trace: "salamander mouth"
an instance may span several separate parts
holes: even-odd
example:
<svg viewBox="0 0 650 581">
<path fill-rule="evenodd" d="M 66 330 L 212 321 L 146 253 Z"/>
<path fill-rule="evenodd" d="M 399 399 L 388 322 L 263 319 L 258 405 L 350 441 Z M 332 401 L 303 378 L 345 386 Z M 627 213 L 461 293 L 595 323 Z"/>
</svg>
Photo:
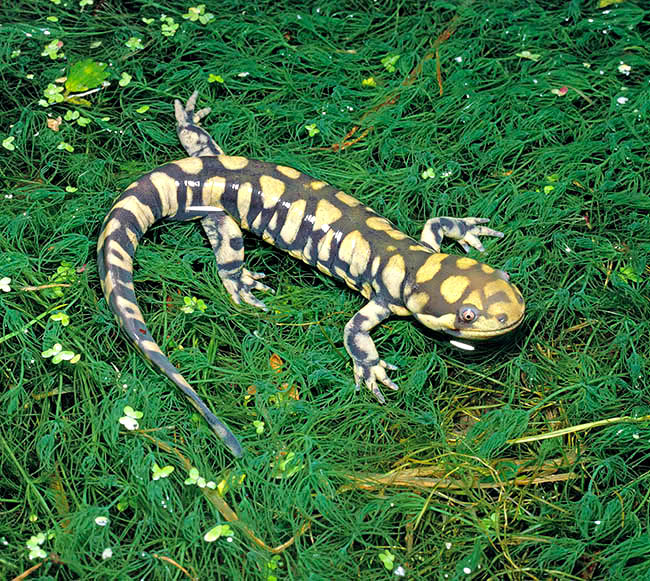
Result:
<svg viewBox="0 0 650 581">
<path fill-rule="evenodd" d="M 516 321 L 506 326 L 496 329 L 492 329 L 486 330 L 469 328 L 460 330 L 446 329 L 443 330 L 446 334 L 465 339 L 485 340 L 505 334 L 513 330 L 520 325 L 524 317 L 522 312 L 521 317 Z"/>
</svg>

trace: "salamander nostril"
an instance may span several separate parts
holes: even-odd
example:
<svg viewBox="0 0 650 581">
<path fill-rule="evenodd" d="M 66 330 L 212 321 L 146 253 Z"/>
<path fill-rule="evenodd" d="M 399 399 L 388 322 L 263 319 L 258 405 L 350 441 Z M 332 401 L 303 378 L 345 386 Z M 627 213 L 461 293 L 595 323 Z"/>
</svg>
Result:
<svg viewBox="0 0 650 581">
<path fill-rule="evenodd" d="M 498 321 L 503 324 L 506 323 L 507 319 L 507 315 L 506 314 L 502 314 L 497 317 L 497 319 Z"/>
</svg>

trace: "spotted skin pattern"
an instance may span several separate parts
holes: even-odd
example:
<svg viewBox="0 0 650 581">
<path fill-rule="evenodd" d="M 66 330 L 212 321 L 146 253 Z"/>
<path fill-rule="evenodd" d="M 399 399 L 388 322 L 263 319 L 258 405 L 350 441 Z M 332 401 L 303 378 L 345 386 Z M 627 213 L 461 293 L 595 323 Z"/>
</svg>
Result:
<svg viewBox="0 0 650 581">
<path fill-rule="evenodd" d="M 369 332 L 391 315 L 412 315 L 427 327 L 460 338 L 485 339 L 509 332 L 521 323 L 525 310 L 523 297 L 505 273 L 469 258 L 439 253 L 443 236 L 454 238 L 466 251 L 471 247 L 484 250 L 477 236 L 504 236 L 483 225 L 487 220 L 479 218 L 432 218 L 426 223 L 419 242 L 396 229 L 392 223 L 348 194 L 289 167 L 236 156 L 228 156 L 198 124 L 210 109 L 194 112 L 197 96 L 194 92 L 185 106 L 175 101 L 178 136 L 189 157 L 158 167 L 129 186 L 107 214 L 98 242 L 98 266 L 105 298 L 127 336 L 153 364 L 177 385 L 234 455 L 240 457 L 244 450 L 231 432 L 210 410 L 158 347 L 146 326 L 135 296 L 133 284 L 133 257 L 141 237 L 153 223 L 164 218 L 178 221 L 199 220 L 214 251 L 219 276 L 233 301 L 267 309 L 253 291 L 273 292 L 260 281 L 265 274 L 248 271 L 244 266 L 242 227 L 295 257 L 342 281 L 369 300 L 347 323 L 344 330 L 344 345 L 352 360 L 357 389 L 363 383 L 382 404 L 384 400 L 380 385 L 396 391 L 397 386 L 386 374 L 397 368 L 381 359 Z"/>
</svg>

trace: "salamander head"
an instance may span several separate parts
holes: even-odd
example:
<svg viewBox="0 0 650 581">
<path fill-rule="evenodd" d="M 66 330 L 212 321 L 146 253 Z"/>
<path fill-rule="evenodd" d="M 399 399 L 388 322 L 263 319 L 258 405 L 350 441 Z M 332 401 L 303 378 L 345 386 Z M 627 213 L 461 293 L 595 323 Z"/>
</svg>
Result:
<svg viewBox="0 0 650 581">
<path fill-rule="evenodd" d="M 456 337 L 472 339 L 486 339 L 506 333 L 514 329 L 522 322 L 525 309 L 523 297 L 517 288 L 510 282 L 507 274 L 469 258 L 442 254 L 431 254 L 412 276 L 413 282 L 404 289 L 404 301 L 407 307 L 422 324 L 429 328 L 442 331 Z"/>
</svg>

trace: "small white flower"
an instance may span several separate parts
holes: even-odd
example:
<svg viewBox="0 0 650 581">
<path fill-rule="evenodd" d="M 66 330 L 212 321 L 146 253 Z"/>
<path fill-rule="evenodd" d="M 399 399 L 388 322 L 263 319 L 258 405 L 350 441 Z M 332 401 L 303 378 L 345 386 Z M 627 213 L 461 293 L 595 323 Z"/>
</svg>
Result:
<svg viewBox="0 0 650 581">
<path fill-rule="evenodd" d="M 462 56 L 458 56 L 454 58 L 455 61 L 459 63 L 461 63 L 463 61 L 463 57 Z"/>
<path fill-rule="evenodd" d="M 137 420 L 133 418 L 131 418 L 127 416 L 124 416 L 119 419 L 119 423 L 123 425 L 127 430 L 131 431 L 135 430 L 139 428 L 139 424 Z"/>
<path fill-rule="evenodd" d="M 639 439 L 640 437 L 641 436 L 637 433 L 635 433 L 632 435 L 633 439 Z"/>
<path fill-rule="evenodd" d="M 46 538 L 44 533 L 39 533 L 36 535 L 32 535 L 26 544 L 29 547 L 36 547 L 41 545 L 45 542 Z"/>
<path fill-rule="evenodd" d="M 631 71 L 631 66 L 621 62 L 618 67 L 618 71 L 623 74 L 627 76 L 629 76 Z"/>
<path fill-rule="evenodd" d="M 99 526 L 105 526 L 109 523 L 109 519 L 107 517 L 103 516 L 99 516 L 95 518 L 94 522 Z"/>
<path fill-rule="evenodd" d="M 138 420 L 143 417 L 143 413 L 139 410 L 135 410 L 130 406 L 125 406 L 124 409 L 125 416 L 119 418 L 119 423 L 123 425 L 129 431 L 138 429 L 139 425 Z"/>
<path fill-rule="evenodd" d="M 617 103 L 621 105 L 622 105 L 626 104 L 629 100 L 627 97 L 623 96 L 617 98 Z"/>
<path fill-rule="evenodd" d="M 596 520 L 595 522 L 594 520 L 594 524 L 597 526 L 598 526 L 602 523 L 601 522 L 600 520 Z"/>
<path fill-rule="evenodd" d="M 29 559 L 32 560 L 36 558 L 43 559 L 47 558 L 47 553 L 42 549 L 39 547 L 31 547 L 30 550 L 29 555 Z"/>
<path fill-rule="evenodd" d="M 450 550 L 452 546 L 452 543 L 450 542 L 446 542 L 445 544 L 445 548 L 448 550 Z"/>
<path fill-rule="evenodd" d="M 405 577 L 406 573 L 406 572 L 403 566 L 398 566 L 393 572 L 395 576 L 400 577 Z"/>
<path fill-rule="evenodd" d="M 108 546 L 102 553 L 102 559 L 105 560 L 109 559 L 113 556 L 113 552 L 111 548 L 109 547 Z"/>
<path fill-rule="evenodd" d="M 10 284 L 12 279 L 9 277 L 3 277 L 0 281 L 0 290 L 4 291 L 5 292 L 10 292 L 11 290 Z"/>
<path fill-rule="evenodd" d="M 470 575 L 472 572 L 471 568 L 467 567 L 465 567 L 464 566 L 463 571 L 465 574 Z"/>
</svg>

